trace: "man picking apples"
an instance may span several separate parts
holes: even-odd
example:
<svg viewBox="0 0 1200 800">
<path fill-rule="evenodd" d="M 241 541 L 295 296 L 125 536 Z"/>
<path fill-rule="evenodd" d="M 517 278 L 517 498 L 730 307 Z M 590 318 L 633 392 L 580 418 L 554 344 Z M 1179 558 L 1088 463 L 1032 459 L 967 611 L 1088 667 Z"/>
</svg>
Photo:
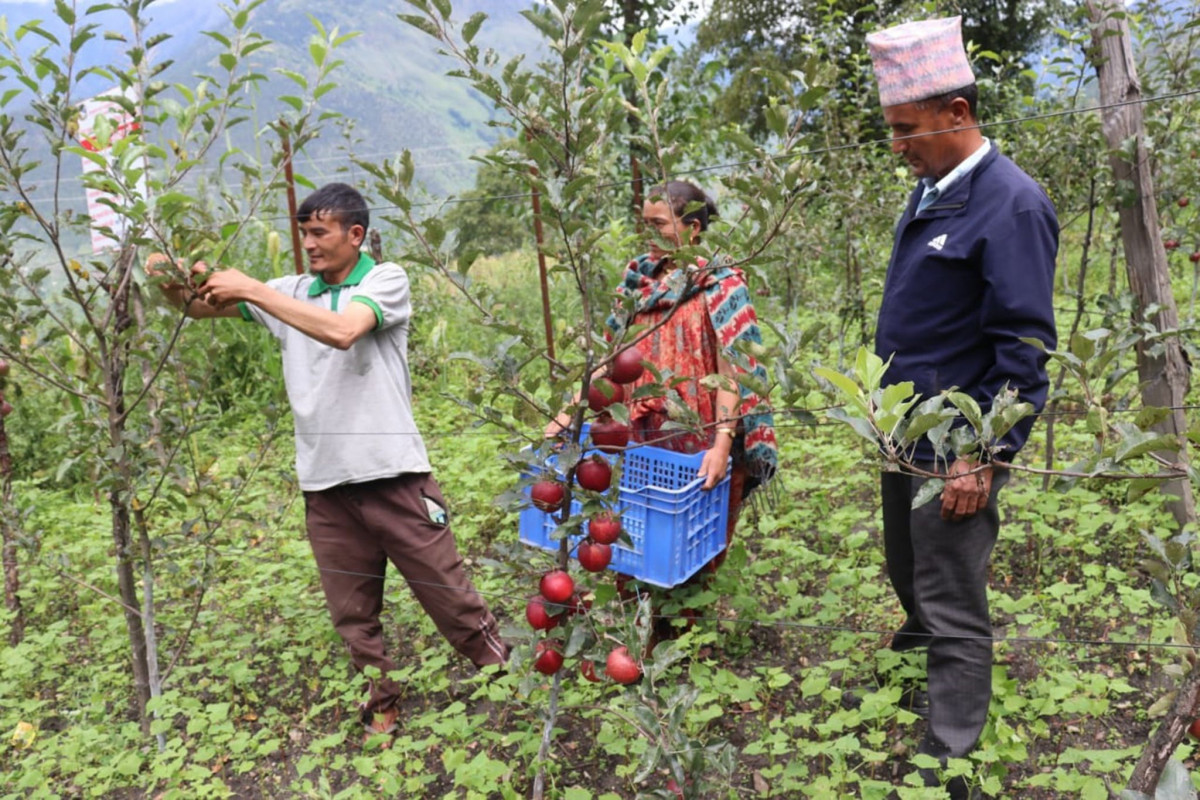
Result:
<svg viewBox="0 0 1200 800">
<path fill-rule="evenodd" d="M 1047 399 L 1046 355 L 1022 339 L 1037 339 L 1052 348 L 1057 340 L 1051 297 L 1059 231 L 1054 208 L 1042 189 L 980 133 L 976 117 L 977 87 L 961 41 L 960 17 L 908 23 L 867 36 L 885 120 L 893 135 L 892 151 L 903 156 L 919 180 L 897 225 L 876 332 L 876 353 L 891 363 L 887 377 L 892 384 L 911 380 L 918 394 L 927 398 L 954 387 L 974 398 L 986 413 L 995 396 L 1008 388 L 1039 410 Z M 1006 470 L 967 456 L 936 462 L 932 444 L 923 438 L 915 447 L 915 464 L 926 472 L 947 474 L 941 498 L 913 510 L 912 502 L 925 480 L 913 474 L 884 472 L 881 485 L 884 538 L 889 577 L 908 617 L 891 642 L 896 651 L 927 647 L 929 722 L 918 751 L 941 760 L 964 756 L 974 748 L 985 723 L 991 695 L 992 635 L 987 598 L 988 561 L 999 532 L 996 495 L 1009 477 Z M 999 440 L 1002 461 L 1011 461 L 1027 439 L 1033 420 L 1029 417 Z M 955 799 L 969 796 L 967 783 L 958 777 L 947 786 Z M 934 771 L 922 770 L 927 785 L 940 783 Z"/>
<path fill-rule="evenodd" d="M 380 621 L 387 561 L 392 561 L 448 642 L 478 666 L 504 663 L 508 653 L 491 612 L 466 575 L 449 524 L 447 509 L 413 418 L 406 343 L 412 310 L 408 277 L 400 265 L 376 262 L 359 251 L 370 222 L 364 198 L 349 185 L 333 183 L 316 190 L 300 207 L 297 215 L 311 271 L 262 283 L 233 268 L 204 274 L 202 264 L 192 270 L 204 283 L 166 283 L 161 286 L 168 298 L 194 318 L 239 317 L 265 326 L 281 343 L 285 384 L 295 420 L 296 467 L 306 506 L 306 526 L 333 624 L 345 642 L 355 668 L 376 667 L 383 676 L 371 681 L 362 714 L 369 735 L 394 730 L 401 688 L 386 675 L 397 667 L 385 652 Z M 147 274 L 161 274 L 152 264 Z"/>
</svg>

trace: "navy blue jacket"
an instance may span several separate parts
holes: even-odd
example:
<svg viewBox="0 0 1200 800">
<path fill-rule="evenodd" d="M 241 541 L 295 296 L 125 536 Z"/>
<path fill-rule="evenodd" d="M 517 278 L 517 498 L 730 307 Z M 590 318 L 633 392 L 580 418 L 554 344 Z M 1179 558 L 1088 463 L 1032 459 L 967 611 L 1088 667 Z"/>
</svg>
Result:
<svg viewBox="0 0 1200 800">
<path fill-rule="evenodd" d="M 1052 299 L 1059 230 L 1054 207 L 1040 186 L 993 146 L 975 168 L 950 186 L 929 208 L 915 217 L 923 187 L 917 186 L 897 227 L 876 330 L 876 354 L 893 360 L 884 380 L 889 384 L 913 380 L 916 392 L 926 399 L 954 386 L 973 397 L 987 413 L 993 398 L 1006 385 L 1019 391 L 1019 398 L 1042 410 L 1049 390 L 1044 354 L 1019 339 L 1033 336 L 1053 348 L 1057 341 Z M 1035 420 L 1030 416 L 1002 438 L 1001 460 L 1010 460 L 1023 445 Z M 931 460 L 935 454 L 931 443 L 923 436 L 917 446 L 916 459 Z"/>
</svg>

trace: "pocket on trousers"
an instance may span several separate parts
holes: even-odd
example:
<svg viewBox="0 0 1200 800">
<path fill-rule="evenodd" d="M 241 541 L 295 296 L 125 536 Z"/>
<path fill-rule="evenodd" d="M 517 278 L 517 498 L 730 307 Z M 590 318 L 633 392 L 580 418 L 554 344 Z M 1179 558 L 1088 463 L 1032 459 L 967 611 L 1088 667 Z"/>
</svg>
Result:
<svg viewBox="0 0 1200 800">
<path fill-rule="evenodd" d="M 427 517 L 433 524 L 445 527 L 448 523 L 448 512 L 444 506 L 440 503 L 422 492 L 421 497 L 423 501 Z"/>
</svg>

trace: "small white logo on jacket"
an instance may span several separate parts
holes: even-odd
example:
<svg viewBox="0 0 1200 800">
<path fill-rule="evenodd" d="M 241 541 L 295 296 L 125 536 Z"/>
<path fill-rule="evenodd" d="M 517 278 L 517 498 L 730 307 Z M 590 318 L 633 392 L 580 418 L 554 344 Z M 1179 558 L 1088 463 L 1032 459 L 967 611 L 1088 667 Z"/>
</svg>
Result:
<svg viewBox="0 0 1200 800">
<path fill-rule="evenodd" d="M 947 234 L 941 234 L 928 242 L 928 246 L 933 248 L 938 251 L 942 250 L 946 243 L 947 238 Z"/>
</svg>

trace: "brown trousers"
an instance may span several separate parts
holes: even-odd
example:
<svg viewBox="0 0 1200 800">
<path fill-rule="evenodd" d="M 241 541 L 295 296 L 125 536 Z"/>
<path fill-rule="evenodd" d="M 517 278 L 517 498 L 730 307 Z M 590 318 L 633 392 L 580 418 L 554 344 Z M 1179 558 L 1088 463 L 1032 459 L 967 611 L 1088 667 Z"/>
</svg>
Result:
<svg viewBox="0 0 1200 800">
<path fill-rule="evenodd" d="M 414 473 L 393 478 L 343 485 L 316 492 L 305 492 L 307 531 L 334 627 L 346 643 L 353 665 L 360 670 L 369 665 L 378 668 L 383 677 L 370 681 L 370 696 L 364 708 L 364 718 L 393 705 L 402 694 L 398 684 L 386 676 L 397 667 L 385 652 L 380 615 L 382 609 L 387 561 L 391 561 L 408 583 L 413 594 L 451 645 L 478 666 L 505 662 L 508 650 L 500 637 L 496 621 L 466 575 L 449 523 L 444 497 L 430 473 Z"/>
</svg>

